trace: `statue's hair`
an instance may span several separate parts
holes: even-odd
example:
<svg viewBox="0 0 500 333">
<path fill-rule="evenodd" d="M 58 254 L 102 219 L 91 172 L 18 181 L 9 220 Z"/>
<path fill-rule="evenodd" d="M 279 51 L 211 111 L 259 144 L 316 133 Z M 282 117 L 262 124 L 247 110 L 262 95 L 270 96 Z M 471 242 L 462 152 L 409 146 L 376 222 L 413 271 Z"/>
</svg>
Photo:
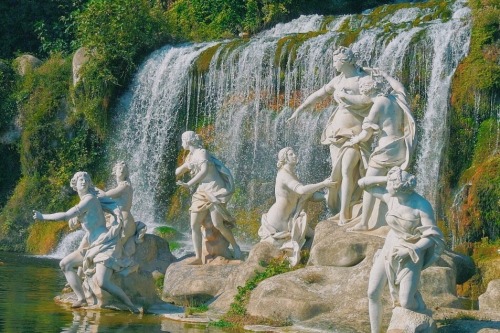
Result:
<svg viewBox="0 0 500 333">
<path fill-rule="evenodd" d="M 394 188 L 397 192 L 406 193 L 410 193 L 415 189 L 417 181 L 415 176 L 403 170 L 400 167 L 396 166 L 389 170 L 387 177 L 387 181 L 392 183 Z"/>
<path fill-rule="evenodd" d="M 359 79 L 359 87 L 361 90 L 366 87 L 369 92 L 374 92 L 377 94 L 384 94 L 387 92 L 388 88 L 387 82 L 382 75 L 370 75 L 369 76 L 365 76 Z"/>
<path fill-rule="evenodd" d="M 75 191 L 77 191 L 77 185 L 78 178 L 83 177 L 85 178 L 88 183 L 89 194 L 90 193 L 95 195 L 98 193 L 95 189 L 89 174 L 84 171 L 80 171 L 75 173 L 70 182 L 70 184 L 71 188 Z"/>
<path fill-rule="evenodd" d="M 355 65 L 356 61 L 356 58 L 354 54 L 350 48 L 342 46 L 341 46 L 333 52 L 333 58 L 335 58 L 337 57 L 341 59 L 345 60 L 349 63 Z"/>
<path fill-rule="evenodd" d="M 277 165 L 278 169 L 282 168 L 287 162 L 287 152 L 294 149 L 290 147 L 285 147 L 280 150 L 278 154 L 278 158 Z"/>
<path fill-rule="evenodd" d="M 129 170 L 127 165 L 124 161 L 120 160 L 121 161 L 117 161 L 113 167 L 112 171 L 112 175 L 116 176 L 116 170 L 118 166 L 122 166 L 123 168 L 125 180 L 127 181 L 131 180 L 129 178 Z"/>
<path fill-rule="evenodd" d="M 193 131 L 185 131 L 182 135 L 181 137 L 187 141 L 187 143 L 188 143 L 196 147 L 202 147 L 202 141 L 200 136 Z"/>
</svg>

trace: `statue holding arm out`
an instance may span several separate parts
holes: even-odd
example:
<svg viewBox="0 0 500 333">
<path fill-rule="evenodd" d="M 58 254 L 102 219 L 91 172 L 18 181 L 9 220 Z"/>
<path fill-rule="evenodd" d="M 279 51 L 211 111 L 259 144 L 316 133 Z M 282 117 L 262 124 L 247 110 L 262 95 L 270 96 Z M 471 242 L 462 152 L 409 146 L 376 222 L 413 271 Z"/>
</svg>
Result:
<svg viewBox="0 0 500 333">
<path fill-rule="evenodd" d="M 85 231 L 85 235 L 78 249 L 61 260 L 60 265 L 70 286 L 77 296 L 77 300 L 71 307 L 76 308 L 87 305 L 81 281 L 76 271 L 79 266 L 83 266 L 86 276 L 91 275 L 99 287 L 113 295 L 125 304 L 133 313 L 139 313 L 139 309 L 134 305 L 122 289 L 110 280 L 116 266 L 116 258 L 117 244 L 121 236 L 123 223 L 120 209 L 112 202 L 98 199 L 89 175 L 85 172 L 77 172 L 70 181 L 71 187 L 77 192 L 81 200 L 78 204 L 67 211 L 50 214 L 43 214 L 38 211 L 33 210 L 33 218 L 37 220 L 72 220 L 73 225 L 76 217 Z M 103 208 L 114 215 L 114 221 L 108 230 L 104 215 Z"/>
</svg>

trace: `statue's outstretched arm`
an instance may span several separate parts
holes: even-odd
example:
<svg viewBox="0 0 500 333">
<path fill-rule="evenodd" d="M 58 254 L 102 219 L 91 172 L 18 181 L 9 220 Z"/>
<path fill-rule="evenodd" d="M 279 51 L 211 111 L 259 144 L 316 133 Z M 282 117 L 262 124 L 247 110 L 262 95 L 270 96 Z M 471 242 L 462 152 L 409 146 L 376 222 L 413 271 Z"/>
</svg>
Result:
<svg viewBox="0 0 500 333">
<path fill-rule="evenodd" d="M 296 118 L 300 112 L 307 109 L 311 107 L 333 93 L 333 88 L 331 88 L 331 83 L 329 83 L 313 93 L 307 97 L 305 101 L 298 107 L 287 121 L 288 122 Z"/>
</svg>

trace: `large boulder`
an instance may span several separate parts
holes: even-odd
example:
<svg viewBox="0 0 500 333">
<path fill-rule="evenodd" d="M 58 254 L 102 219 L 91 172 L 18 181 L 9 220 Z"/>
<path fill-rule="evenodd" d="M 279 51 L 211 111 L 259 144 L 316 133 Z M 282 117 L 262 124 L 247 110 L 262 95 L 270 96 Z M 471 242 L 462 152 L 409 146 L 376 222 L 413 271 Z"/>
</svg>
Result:
<svg viewBox="0 0 500 333">
<path fill-rule="evenodd" d="M 374 231 L 350 233 L 346 231 L 347 226 L 339 227 L 334 220 L 320 222 L 316 228 L 308 266 L 304 268 L 264 280 L 252 292 L 247 309 L 249 315 L 287 320 L 318 329 L 324 329 L 334 324 L 336 330 L 343 331 L 364 332 L 369 325 L 367 292 L 369 275 L 373 262 L 374 253 L 382 247 L 387 229 L 382 228 Z M 428 307 L 441 306 L 461 306 L 455 292 L 456 282 L 456 270 L 453 259 L 445 253 L 445 259 L 423 271 L 420 290 Z M 385 287 L 382 298 L 384 321 L 387 325 L 391 317 L 392 302 L 390 298 L 388 287 Z"/>
<path fill-rule="evenodd" d="M 278 257 L 282 252 L 271 245 L 267 243 L 257 243 L 250 252 L 247 260 L 243 262 L 238 260 L 230 260 L 219 257 L 207 264 L 201 265 L 189 265 L 193 258 L 188 258 L 182 261 L 172 264 L 167 270 L 165 274 L 162 297 L 165 301 L 184 306 L 194 304 L 209 303 L 211 310 L 219 312 L 224 312 L 228 310 L 230 305 L 234 300 L 238 286 L 242 286 L 259 271 L 264 269 L 261 265 L 262 262 L 267 262 L 272 258 Z"/>
<path fill-rule="evenodd" d="M 485 293 L 479 296 L 478 301 L 479 299 L 479 309 L 487 311 L 500 311 L 500 279 L 496 279 L 489 282 L 487 289 Z"/>
<path fill-rule="evenodd" d="M 81 68 L 84 64 L 88 62 L 89 58 L 89 52 L 87 48 L 83 47 L 81 47 L 74 53 L 72 61 L 73 84 L 73 86 L 76 86 L 78 82 L 79 82 L 81 78 L 81 74 L 80 72 Z"/>
<path fill-rule="evenodd" d="M 42 64 L 41 60 L 33 56 L 28 54 L 25 54 L 18 57 L 14 60 L 14 67 L 17 71 L 19 75 L 23 76 L 27 74 L 28 72 L 33 70 L 38 67 Z"/>
</svg>

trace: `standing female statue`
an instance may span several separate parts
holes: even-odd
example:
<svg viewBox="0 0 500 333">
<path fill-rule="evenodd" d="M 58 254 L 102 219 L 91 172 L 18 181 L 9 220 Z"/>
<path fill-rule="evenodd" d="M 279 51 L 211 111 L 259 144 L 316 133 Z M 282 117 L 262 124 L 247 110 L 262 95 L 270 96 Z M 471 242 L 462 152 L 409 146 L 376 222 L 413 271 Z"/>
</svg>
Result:
<svg viewBox="0 0 500 333">
<path fill-rule="evenodd" d="M 86 306 L 86 301 L 81 281 L 76 271 L 79 266 L 83 266 L 84 273 L 94 279 L 98 286 L 120 300 L 134 313 L 139 313 L 139 309 L 134 305 L 122 289 L 111 281 L 111 277 L 114 271 L 120 269 L 116 256 L 117 244 L 121 236 L 123 222 L 120 211 L 114 202 L 99 200 L 93 186 L 89 175 L 85 172 L 77 172 L 70 181 L 71 187 L 79 194 L 80 202 L 66 212 L 61 212 L 50 214 L 43 214 L 38 211 L 33 211 L 33 218 L 37 220 L 70 220 L 74 223 L 76 217 L 85 231 L 85 235 L 78 249 L 61 260 L 60 266 L 70 286 L 77 296 L 77 300 L 71 307 L 76 308 Z M 103 208 L 114 216 L 114 220 L 109 229 L 107 228 Z"/>
<path fill-rule="evenodd" d="M 359 185 L 374 196 L 385 202 L 388 207 L 386 221 L 390 228 L 382 249 L 376 253 L 373 265 L 370 274 L 368 290 L 369 306 L 369 313 L 372 333 L 380 333 L 382 313 L 381 294 L 384 287 L 388 282 L 392 299 L 394 303 L 398 302 L 401 307 L 421 313 L 426 307 L 418 288 L 422 270 L 429 266 L 438 259 L 444 247 L 443 235 L 436 224 L 432 207 L 428 201 L 414 191 L 416 184 L 416 178 L 399 167 L 393 167 L 386 176 L 373 176 L 360 179 Z M 385 188 L 381 185 L 385 183 Z"/>
<path fill-rule="evenodd" d="M 291 147 L 284 147 L 278 154 L 278 159 L 277 166 L 279 170 L 276 177 L 275 192 L 275 202 L 271 207 L 267 213 L 262 216 L 261 225 L 258 233 L 262 241 L 268 242 L 282 247 L 282 249 L 288 249 L 292 250 L 292 254 L 289 259 L 292 266 L 296 265 L 300 259 L 300 250 L 304 244 L 306 236 L 311 237 L 314 231 L 307 225 L 307 217 L 303 209 L 305 204 L 310 198 L 318 200 L 324 199 L 324 195 L 319 193 L 315 199 L 314 196 L 315 192 L 325 187 L 332 187 L 335 183 L 329 178 L 319 183 L 306 185 L 300 183 L 296 174 L 295 170 L 297 163 L 297 157 Z"/>
<path fill-rule="evenodd" d="M 411 114 L 407 100 L 405 89 L 401 83 L 384 72 L 374 69 L 365 69 L 371 72 L 371 76 L 366 76 L 360 79 L 360 92 L 371 99 L 373 104 L 368 115 L 364 120 L 362 126 L 362 132 L 350 140 L 349 144 L 354 145 L 360 142 L 367 141 L 374 135 L 378 135 L 377 145 L 370 156 L 365 176 L 385 176 L 391 167 L 400 166 L 404 171 L 408 167 L 415 143 L 415 122 Z M 363 230 L 369 229 L 369 221 L 374 208 L 375 198 L 368 192 L 364 192 L 363 197 L 363 204 L 361 221 L 348 231 Z M 390 94 L 386 93 L 387 82 L 393 90 Z"/>
<path fill-rule="evenodd" d="M 190 152 L 189 153 L 184 164 L 177 168 L 175 173 L 177 177 L 189 171 L 193 177 L 187 182 L 177 181 L 177 185 L 179 185 L 189 189 L 196 185 L 198 185 L 192 197 L 192 203 L 190 208 L 191 216 L 192 239 L 195 252 L 195 260 L 193 264 L 202 264 L 202 234 L 201 229 L 209 215 L 213 225 L 231 245 L 233 249 L 235 259 L 241 258 L 241 251 L 230 229 L 226 226 L 224 222 L 234 223 L 234 219 L 225 208 L 234 191 L 234 183 L 233 178 L 230 172 L 221 162 L 202 147 L 202 143 L 200 137 L 192 131 L 187 131 L 182 134 L 182 147 Z"/>
<path fill-rule="evenodd" d="M 337 191 L 333 188 L 329 190 L 328 199 L 328 205 L 330 209 L 339 209 L 339 225 L 344 225 L 351 217 L 351 206 L 356 199 L 353 195 L 357 185 L 357 181 L 364 173 L 364 164 L 360 162 L 363 158 L 366 163 L 369 155 L 370 142 L 360 142 L 355 145 L 345 144 L 353 137 L 361 132 L 363 119 L 368 113 L 372 103 L 370 99 L 360 94 L 359 89 L 359 78 L 366 76 L 366 72 L 355 65 L 355 58 L 353 53 L 349 48 L 341 47 L 333 53 L 333 63 L 335 68 L 340 74 L 334 78 L 327 84 L 312 94 L 299 106 L 288 120 L 294 119 L 303 110 L 311 107 L 318 102 L 332 95 L 338 106 L 330 117 L 322 135 L 321 143 L 330 147 L 332 170 L 331 179 L 340 184 L 340 206 L 337 202 Z"/>
</svg>

